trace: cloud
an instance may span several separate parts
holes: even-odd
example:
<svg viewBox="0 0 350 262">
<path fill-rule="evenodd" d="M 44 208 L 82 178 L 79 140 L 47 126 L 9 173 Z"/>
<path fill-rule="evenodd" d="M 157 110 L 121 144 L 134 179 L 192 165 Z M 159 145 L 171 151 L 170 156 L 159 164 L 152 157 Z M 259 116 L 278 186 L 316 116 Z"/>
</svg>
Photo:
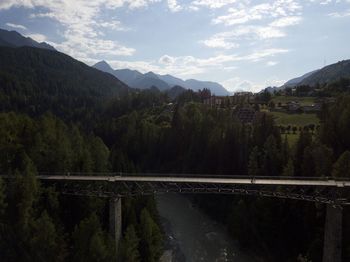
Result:
<svg viewBox="0 0 350 262">
<path fill-rule="evenodd" d="M 280 62 L 274 61 L 269 61 L 265 64 L 268 66 L 274 66 L 278 64 Z"/>
<path fill-rule="evenodd" d="M 256 82 L 245 79 L 241 79 L 240 77 L 233 77 L 235 78 L 230 78 L 220 83 L 228 90 L 233 92 L 246 91 L 253 92 L 257 92 L 269 86 L 280 86 L 282 85 L 287 81 L 279 79 L 275 77 L 270 78 L 261 83 L 256 83 Z"/>
<path fill-rule="evenodd" d="M 252 82 L 248 80 L 244 80 L 239 77 L 233 77 L 235 78 L 230 78 L 220 83 L 228 90 L 232 92 L 246 91 L 255 92 L 260 90 L 261 88 L 261 86 L 257 86 Z"/>
<path fill-rule="evenodd" d="M 213 48 L 218 48 L 229 49 L 236 48 L 241 45 L 237 44 L 243 40 L 251 40 L 249 41 L 258 40 L 267 40 L 269 39 L 285 37 L 286 33 L 279 28 L 271 26 L 264 26 L 248 25 L 243 26 L 236 26 L 234 30 L 228 31 L 223 32 L 215 34 L 207 40 L 199 41 L 208 47 Z"/>
<path fill-rule="evenodd" d="M 161 1 L 159 0 L 92 0 L 88 1 L 82 0 L 67 1 L 59 0 L 54 1 L 32 0 L 2 0 L 0 4 L 0 9 L 8 9 L 12 7 L 23 7 L 33 9 L 33 13 L 29 17 L 33 19 L 48 18 L 55 20 L 62 25 L 64 29 L 60 36 L 65 40 L 59 43 L 52 43 L 53 46 L 59 50 L 84 61 L 99 56 L 99 57 L 128 56 L 133 55 L 136 51 L 134 48 L 125 46 L 117 41 L 113 41 L 105 38 L 101 29 L 109 28 L 110 30 L 123 31 L 128 30 L 117 20 L 101 20 L 101 13 L 106 9 L 116 9 L 124 6 L 130 9 L 145 7 L 152 3 Z M 38 39 L 39 35 L 35 34 Z M 38 14 L 37 10 L 41 10 Z"/>
<path fill-rule="evenodd" d="M 45 35 L 39 34 L 27 34 L 26 36 L 31 38 L 36 41 L 40 43 L 43 42 L 47 41 L 47 39 Z"/>
<path fill-rule="evenodd" d="M 21 7 L 32 8 L 35 6 L 32 4 L 32 0 L 1 0 L 0 3 L 0 10 L 3 9 L 10 9 L 12 7 Z"/>
<path fill-rule="evenodd" d="M 195 8 L 202 7 L 206 7 L 212 9 L 222 8 L 223 7 L 237 2 L 237 0 L 196 0 L 191 3 L 190 7 L 197 7 Z"/>
<path fill-rule="evenodd" d="M 171 74 L 182 77 L 190 76 L 192 77 L 199 74 L 207 73 L 214 69 L 218 69 L 227 71 L 231 71 L 237 69 L 238 63 L 244 61 L 254 63 L 266 58 L 289 52 L 289 50 L 281 49 L 260 49 L 262 50 L 257 50 L 249 54 L 241 55 L 218 55 L 205 58 L 200 58 L 192 56 L 177 56 L 179 57 L 171 56 L 166 54 L 162 56 L 157 60 L 139 61 L 107 60 L 113 66 L 111 67 L 120 69 L 123 68 L 127 68 L 140 71 L 144 73 L 149 71 L 153 71 L 162 74 Z M 98 61 L 90 61 L 92 64 Z M 237 65 L 233 64 L 237 62 Z"/>
<path fill-rule="evenodd" d="M 203 41 L 199 41 L 208 47 L 213 48 L 217 48 L 230 49 L 234 48 L 239 47 L 239 44 L 233 42 L 228 38 L 227 38 L 223 35 L 218 34 L 206 40 Z"/>
<path fill-rule="evenodd" d="M 6 24 L 7 26 L 12 28 L 25 30 L 28 29 L 24 26 L 19 24 L 7 23 Z"/>
<path fill-rule="evenodd" d="M 177 0 L 167 0 L 169 9 L 173 12 L 177 12 L 181 10 L 182 10 L 182 8 L 177 2 Z"/>
<path fill-rule="evenodd" d="M 223 24 L 229 26 L 240 24 L 244 24 L 253 21 L 262 20 L 268 18 L 274 18 L 283 17 L 296 14 L 303 8 L 297 1 L 293 0 L 276 0 L 270 3 L 264 3 L 256 5 L 251 6 L 249 1 L 245 4 L 238 5 L 237 7 L 232 7 L 228 9 L 228 13 L 217 17 L 212 20 L 213 24 Z"/>
<path fill-rule="evenodd" d="M 329 17 L 336 18 L 342 18 L 350 16 L 350 9 L 349 9 L 344 12 L 335 12 L 328 14 Z"/>
<path fill-rule="evenodd" d="M 299 24 L 302 20 L 303 19 L 299 16 L 290 16 L 288 17 L 284 17 L 276 20 L 271 23 L 270 22 L 270 26 L 275 27 L 284 27 L 291 26 Z"/>
<path fill-rule="evenodd" d="M 243 56 L 244 60 L 246 60 L 255 62 L 259 61 L 264 58 L 269 57 L 273 57 L 279 54 L 282 54 L 290 52 L 291 51 L 287 49 L 275 48 L 271 48 L 269 49 L 265 49 L 257 51 L 251 54 L 244 57 Z"/>
<path fill-rule="evenodd" d="M 110 21 L 112 22 L 106 21 L 102 21 L 98 23 L 95 24 L 99 27 L 113 30 L 120 31 L 129 31 L 129 28 L 124 27 L 120 21 Z"/>
<path fill-rule="evenodd" d="M 175 60 L 173 57 L 166 55 L 162 55 L 164 56 L 160 57 L 159 62 L 161 64 L 167 65 L 172 64 L 176 61 Z"/>
</svg>

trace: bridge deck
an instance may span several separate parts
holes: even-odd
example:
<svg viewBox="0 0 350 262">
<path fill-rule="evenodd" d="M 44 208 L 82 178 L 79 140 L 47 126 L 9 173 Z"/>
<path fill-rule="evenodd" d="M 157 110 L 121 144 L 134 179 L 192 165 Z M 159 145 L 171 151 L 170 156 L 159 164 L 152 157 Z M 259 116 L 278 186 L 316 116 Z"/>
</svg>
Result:
<svg viewBox="0 0 350 262">
<path fill-rule="evenodd" d="M 272 177 L 268 178 L 250 177 L 246 178 L 238 177 L 240 178 L 229 177 L 190 177 L 184 176 L 180 177 L 162 176 L 97 176 L 75 175 L 39 175 L 38 178 L 42 180 L 79 181 L 91 181 L 122 182 L 149 182 L 180 183 L 189 183 L 220 184 L 236 184 L 247 185 L 251 184 L 260 185 L 278 185 L 301 186 L 314 186 L 337 187 L 350 187 L 350 180 L 340 180 L 321 178 L 297 178 Z"/>
</svg>

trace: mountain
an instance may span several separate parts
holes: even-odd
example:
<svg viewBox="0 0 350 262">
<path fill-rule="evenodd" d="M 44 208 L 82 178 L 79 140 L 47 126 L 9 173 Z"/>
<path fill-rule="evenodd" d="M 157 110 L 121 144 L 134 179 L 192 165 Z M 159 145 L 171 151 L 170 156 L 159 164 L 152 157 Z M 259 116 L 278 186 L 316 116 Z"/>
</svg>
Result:
<svg viewBox="0 0 350 262">
<path fill-rule="evenodd" d="M 196 91 L 200 89 L 206 88 L 211 90 L 211 93 L 219 96 L 223 96 L 230 95 L 230 92 L 229 92 L 221 85 L 215 82 L 207 81 L 201 81 L 193 79 L 190 79 L 185 81 L 185 87 L 186 87 L 195 91 Z"/>
<path fill-rule="evenodd" d="M 20 47 L 24 46 L 33 47 L 51 50 L 52 51 L 56 51 L 55 48 L 44 42 L 40 43 L 39 43 L 35 41 L 29 37 L 25 37 L 15 31 L 9 31 L 1 29 L 0 30 L 0 46 L 16 47 Z"/>
<path fill-rule="evenodd" d="M 175 86 L 180 86 L 185 87 L 186 84 L 184 80 L 181 79 L 168 74 L 164 75 L 158 75 L 159 78 L 164 81 L 169 85 L 174 87 Z"/>
<path fill-rule="evenodd" d="M 113 97 L 118 97 L 129 92 L 130 89 L 125 84 L 109 74 L 93 68 L 62 53 L 39 48 L 27 47 L 18 47 L 16 48 L 0 46 L 0 110 L 4 111 L 16 109 L 32 115 L 38 115 L 48 111 L 64 118 L 75 119 L 80 117 L 85 112 L 94 112 L 94 110 L 100 109 L 108 98 Z"/>
<path fill-rule="evenodd" d="M 94 67 L 97 69 L 99 69 L 101 71 L 106 72 L 112 74 L 113 74 L 114 71 L 107 62 L 103 61 L 99 61 L 101 62 L 96 63 Z"/>
<path fill-rule="evenodd" d="M 350 60 L 344 60 L 333 64 L 329 65 L 319 70 L 302 80 L 299 84 L 300 85 L 307 85 L 314 86 L 319 83 L 320 84 L 324 84 L 336 81 L 342 78 L 350 78 Z"/>
<path fill-rule="evenodd" d="M 147 73 L 143 74 L 135 70 L 126 69 L 114 70 L 111 68 L 109 64 L 104 61 L 96 63 L 93 67 L 104 72 L 110 73 L 129 86 L 133 88 L 144 89 L 148 89 L 152 87 L 152 86 L 156 87 L 160 90 L 166 90 L 171 87 L 164 81 L 158 78 L 158 76 L 152 72 Z"/>
<path fill-rule="evenodd" d="M 160 91 L 168 90 L 170 87 L 166 82 L 158 78 L 153 72 L 149 72 L 136 79 L 132 84 L 132 87 L 143 89 L 146 89 L 152 87 L 157 87 Z"/>
<path fill-rule="evenodd" d="M 294 78 L 288 81 L 282 86 L 283 88 L 286 87 L 293 87 L 298 85 L 305 79 L 309 77 L 315 73 L 319 71 L 320 70 L 315 70 L 298 77 Z"/>
<path fill-rule="evenodd" d="M 185 81 L 181 79 L 168 74 L 166 75 L 161 75 L 150 72 L 143 74 L 138 71 L 134 70 L 126 69 L 114 70 L 104 61 L 100 62 L 96 63 L 93 67 L 105 72 L 107 72 L 113 75 L 131 87 L 143 89 L 152 87 L 153 86 L 157 87 L 161 91 L 167 90 L 175 86 L 179 86 L 187 89 L 191 89 L 195 91 L 205 88 L 210 89 L 213 94 L 220 95 L 231 95 L 222 85 L 214 82 L 202 81 L 191 79 Z"/>
<path fill-rule="evenodd" d="M 119 70 L 114 70 L 114 72 L 112 74 L 116 76 L 116 77 L 130 86 L 133 86 L 133 83 L 138 79 L 143 77 L 143 74 L 135 70 L 123 69 Z"/>
<path fill-rule="evenodd" d="M 287 87 L 291 87 L 303 85 L 315 86 L 318 84 L 325 84 L 336 81 L 342 78 L 350 78 L 350 60 L 344 60 L 327 66 L 317 70 L 312 71 L 301 76 L 287 81 L 284 85 L 280 87 L 282 89 Z"/>
</svg>

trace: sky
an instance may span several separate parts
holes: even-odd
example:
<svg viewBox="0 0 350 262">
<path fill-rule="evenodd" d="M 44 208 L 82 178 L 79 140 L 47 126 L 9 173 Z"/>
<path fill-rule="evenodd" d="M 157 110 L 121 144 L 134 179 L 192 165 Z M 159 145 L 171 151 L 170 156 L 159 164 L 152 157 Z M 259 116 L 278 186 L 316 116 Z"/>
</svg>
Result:
<svg viewBox="0 0 350 262">
<path fill-rule="evenodd" d="M 45 41 L 61 51 L 90 65 L 104 59 L 115 69 L 127 68 L 139 70 L 144 73 L 150 71 L 161 74 L 169 74 L 185 79 L 192 78 L 218 82 L 230 91 L 257 91 L 268 86 L 279 86 L 290 79 L 332 63 L 350 58 L 350 0 L 273 0 L 269 1 L 249 0 L 0 0 L 0 27 L 9 30 L 15 30 L 40 42 Z"/>
</svg>

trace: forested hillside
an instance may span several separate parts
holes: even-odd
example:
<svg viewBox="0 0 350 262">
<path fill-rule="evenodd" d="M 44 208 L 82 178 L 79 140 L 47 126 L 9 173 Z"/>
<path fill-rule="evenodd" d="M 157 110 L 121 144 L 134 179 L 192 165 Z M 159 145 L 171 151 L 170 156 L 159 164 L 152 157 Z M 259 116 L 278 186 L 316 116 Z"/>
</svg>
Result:
<svg viewBox="0 0 350 262">
<path fill-rule="evenodd" d="M 315 72 L 301 81 L 298 85 L 310 85 L 314 86 L 318 84 L 324 84 L 336 81 L 342 78 L 350 78 L 350 60 L 343 60 L 345 61 L 340 61 L 334 64 L 329 65 Z"/>
<path fill-rule="evenodd" d="M 95 135 L 94 128 L 100 125 L 99 119 L 112 115 L 119 116 L 134 110 L 151 107 L 154 102 L 164 98 L 160 95 L 152 95 L 152 90 L 142 93 L 132 91 L 114 77 L 91 68 L 61 53 L 32 48 L 10 48 L 0 47 L 0 93 L 1 101 L 0 124 L 0 173 L 13 178 L 0 179 L 0 245 L 1 261 L 115 261 L 116 251 L 114 241 L 108 234 L 108 199 L 62 196 L 52 188 L 42 186 L 35 176 L 40 172 L 74 171 L 79 172 L 109 172 L 113 170 L 111 150 L 100 137 Z M 152 197 L 123 200 L 123 209 L 128 210 L 125 214 L 124 225 L 125 239 L 121 243 L 119 252 L 120 256 L 146 261 L 156 261 L 162 253 L 162 232 L 158 225 L 158 217 Z"/>
<path fill-rule="evenodd" d="M 62 53 L 37 48 L 25 47 L 18 48 L 0 47 L 0 109 L 3 111 L 13 110 L 26 113 L 30 115 L 39 115 L 44 113 L 49 110 L 59 117 L 75 121 L 83 117 L 88 117 L 96 111 L 100 111 L 104 101 L 107 97 L 124 95 L 128 93 L 129 88 L 123 83 L 114 77 L 108 74 L 92 68 Z"/>
</svg>

